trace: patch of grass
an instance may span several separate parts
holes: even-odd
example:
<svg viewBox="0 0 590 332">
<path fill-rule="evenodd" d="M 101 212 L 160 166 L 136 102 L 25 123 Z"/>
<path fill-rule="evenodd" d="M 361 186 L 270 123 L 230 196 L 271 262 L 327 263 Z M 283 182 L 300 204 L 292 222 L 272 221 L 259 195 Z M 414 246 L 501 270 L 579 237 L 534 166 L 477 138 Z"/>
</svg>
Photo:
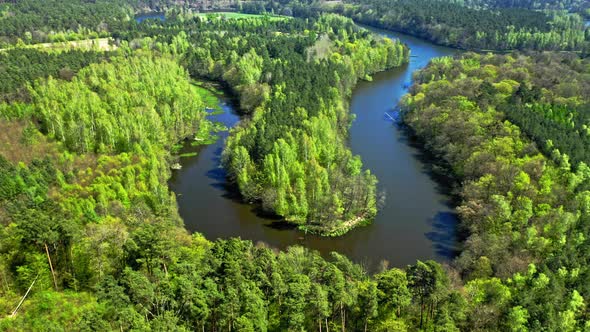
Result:
<svg viewBox="0 0 590 332">
<path fill-rule="evenodd" d="M 59 41 L 44 43 L 29 44 L 22 46 L 25 48 L 33 48 L 37 49 L 41 51 L 54 52 L 60 53 L 62 51 L 71 49 L 75 49 L 90 50 L 97 49 L 103 51 L 115 51 L 118 47 L 113 44 L 109 44 L 109 38 L 86 38 L 84 39 L 75 40 L 69 41 Z M 17 45 L 11 45 L 13 46 L 4 49 L 0 49 L 0 51 L 22 47 Z"/>
<path fill-rule="evenodd" d="M 170 149 L 173 154 L 178 152 L 182 149 L 183 145 L 180 143 L 176 143 L 178 144 L 174 144 L 171 148 L 172 149 Z"/>
<path fill-rule="evenodd" d="M 221 110 L 220 106 L 219 105 L 219 100 L 216 94 L 217 91 L 211 91 L 211 90 L 200 85 L 195 84 L 193 86 L 196 94 L 200 96 L 201 99 L 204 103 L 206 108 L 211 109 L 217 110 Z"/>
<path fill-rule="evenodd" d="M 215 132 L 227 131 L 228 129 L 229 128 L 222 123 L 220 122 L 213 122 L 212 127 L 212 131 Z"/>
<path fill-rule="evenodd" d="M 213 144 L 219 137 L 216 135 L 210 135 L 210 136 L 204 139 L 201 139 L 193 141 L 189 144 L 193 147 L 197 147 L 196 146 Z"/>
<path fill-rule="evenodd" d="M 285 16 L 265 14 L 262 15 L 258 14 L 251 14 L 232 12 L 210 12 L 208 13 L 198 13 L 197 16 L 204 17 L 208 19 L 213 18 L 239 19 L 256 18 L 267 18 L 271 20 L 275 20 L 277 21 L 289 19 L 291 17 Z"/>
<path fill-rule="evenodd" d="M 332 42 L 327 34 L 322 34 L 318 39 L 313 46 L 309 47 L 307 50 L 308 61 L 311 61 L 313 59 L 321 60 L 322 59 L 326 59 L 330 54 L 333 46 L 333 42 Z"/>
</svg>

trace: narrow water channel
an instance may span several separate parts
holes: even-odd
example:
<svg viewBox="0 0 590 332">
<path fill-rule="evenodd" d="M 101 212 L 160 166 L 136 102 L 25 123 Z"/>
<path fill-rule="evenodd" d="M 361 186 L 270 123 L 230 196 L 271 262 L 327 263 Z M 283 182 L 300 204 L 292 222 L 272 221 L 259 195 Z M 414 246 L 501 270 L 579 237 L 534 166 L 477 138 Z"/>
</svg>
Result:
<svg viewBox="0 0 590 332">
<path fill-rule="evenodd" d="M 152 13 L 147 13 L 139 15 L 134 18 L 137 23 L 141 23 L 146 20 L 156 20 L 165 21 L 165 13 L 161 12 L 150 12 Z"/>
<path fill-rule="evenodd" d="M 344 236 L 336 238 L 323 238 L 276 226 L 276 221 L 263 218 L 256 214 L 254 206 L 244 204 L 226 187 L 224 170 L 220 166 L 220 157 L 227 132 L 217 142 L 208 146 L 186 149 L 198 152 L 197 157 L 182 159 L 182 169 L 174 172 L 170 182 L 171 189 L 176 193 L 180 213 L 188 230 L 202 233 L 209 239 L 236 237 L 264 242 L 271 246 L 282 249 L 292 245 L 302 245 L 325 254 L 334 251 L 347 255 L 356 262 L 374 266 L 383 260 L 389 261 L 391 266 L 403 266 L 413 263 L 418 259 L 446 260 L 453 255 L 456 241 L 454 233 L 456 220 L 453 210 L 448 204 L 449 197 L 437 182 L 430 176 L 422 154 L 412 143 L 403 130 L 390 119 L 393 109 L 410 84 L 412 72 L 426 65 L 431 58 L 454 54 L 456 50 L 437 46 L 427 42 L 401 34 L 372 29 L 377 33 L 393 38 L 399 38 L 411 47 L 412 57 L 409 65 L 375 75 L 372 82 L 361 82 L 354 91 L 351 101 L 351 111 L 357 116 L 350 131 L 350 145 L 354 153 L 362 157 L 365 167 L 371 169 L 379 180 L 379 190 L 385 193 L 386 199 L 372 225 L 354 230 Z M 221 122 L 230 128 L 240 120 L 229 102 L 220 100 L 224 113 L 212 116 L 212 120 Z"/>
</svg>

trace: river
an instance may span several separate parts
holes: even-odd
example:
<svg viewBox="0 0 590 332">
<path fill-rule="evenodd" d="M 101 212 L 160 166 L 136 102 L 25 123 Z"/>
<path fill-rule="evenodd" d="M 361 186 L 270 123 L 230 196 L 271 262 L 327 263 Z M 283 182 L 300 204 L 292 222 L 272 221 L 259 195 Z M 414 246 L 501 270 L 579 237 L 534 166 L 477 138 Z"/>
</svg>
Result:
<svg viewBox="0 0 590 332">
<path fill-rule="evenodd" d="M 187 147 L 183 152 L 195 151 L 199 154 L 195 157 L 182 159 L 182 169 L 174 172 L 169 182 L 171 189 L 176 193 L 180 213 L 188 230 L 201 233 L 208 239 L 239 237 L 257 242 L 261 241 L 273 247 L 283 249 L 291 245 L 302 245 L 319 251 L 325 255 L 332 251 L 344 254 L 356 262 L 374 268 L 381 260 L 387 260 L 391 266 L 403 266 L 413 263 L 418 259 L 435 259 L 441 261 L 452 258 L 456 250 L 455 227 L 457 220 L 444 189 L 429 173 L 425 157 L 408 136 L 405 131 L 393 122 L 386 113 L 390 114 L 411 81 L 412 72 L 424 66 L 434 57 L 453 55 L 456 51 L 405 35 L 381 30 L 371 29 L 387 37 L 400 39 L 411 47 L 412 57 L 408 65 L 374 75 L 372 82 L 360 82 L 353 92 L 350 107 L 356 118 L 350 130 L 350 145 L 354 153 L 361 155 L 365 167 L 370 169 L 379 179 L 379 190 L 386 193 L 386 199 L 375 220 L 371 225 L 353 230 L 339 238 L 324 238 L 307 234 L 285 226 L 276 220 L 267 219 L 258 215 L 255 206 L 241 203 L 234 191 L 226 187 L 225 172 L 220 166 L 220 156 L 227 133 L 222 133 L 221 138 L 214 144 L 197 148 Z M 223 122 L 229 128 L 238 122 L 239 118 L 231 104 L 223 99 L 219 100 L 225 113 L 211 116 L 211 120 Z"/>
<path fill-rule="evenodd" d="M 161 12 L 150 12 L 152 13 L 148 13 L 137 15 L 134 20 L 138 23 L 141 23 L 146 20 L 156 20 L 165 21 L 165 13 Z"/>
</svg>

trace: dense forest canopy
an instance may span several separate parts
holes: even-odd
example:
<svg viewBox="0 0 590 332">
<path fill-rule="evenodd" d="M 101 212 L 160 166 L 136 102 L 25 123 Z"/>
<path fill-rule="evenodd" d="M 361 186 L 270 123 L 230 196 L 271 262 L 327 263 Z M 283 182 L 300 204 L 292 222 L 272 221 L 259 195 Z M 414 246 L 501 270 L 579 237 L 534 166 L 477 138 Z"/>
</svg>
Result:
<svg viewBox="0 0 590 332">
<path fill-rule="evenodd" d="M 225 159 L 236 181 L 257 181 L 278 193 L 276 198 L 262 198 L 269 209 L 289 217 L 301 212 L 307 197 L 326 200 L 322 208 L 333 207 L 326 221 L 375 209 L 374 176 L 362 171 L 361 159 L 352 156 L 343 143 L 349 123 L 345 101 L 357 79 L 407 61 L 409 51 L 400 43 L 374 37 L 342 17 L 327 15 L 315 20 L 271 20 L 267 18 L 228 21 L 215 18 L 194 18 L 185 24 L 180 21 L 138 27 L 121 34 L 120 50 L 106 53 L 68 51 L 52 53 L 42 49 L 12 49 L 3 54 L 11 65 L 6 72 L 26 74 L 21 83 L 6 81 L 2 87 L 10 99 L 0 106 L 2 117 L 1 201 L 2 309 L 7 312 L 32 283 L 35 289 L 15 319 L 2 319 L 3 329 L 89 328 L 98 326 L 104 329 L 243 329 L 274 330 L 340 326 L 355 329 L 382 324 L 402 327 L 407 323 L 390 313 L 416 318 L 416 309 L 409 306 L 411 288 L 403 270 L 387 270 L 390 279 L 380 287 L 402 287 L 398 303 L 378 293 L 378 280 L 340 255 L 328 262 L 314 253 L 294 248 L 287 254 L 277 255 L 267 248 L 254 248 L 250 242 L 235 240 L 212 243 L 197 235 L 187 236 L 177 215 L 175 201 L 166 184 L 173 156 L 168 152 L 173 144 L 190 135 L 207 135 L 211 125 L 205 118 L 204 106 L 180 62 L 195 76 L 223 81 L 239 96 L 243 111 L 252 113 L 252 119 L 234 132 Z M 420 264 L 417 274 L 429 273 L 442 290 L 449 283 L 437 262 Z M 22 53 L 46 60 L 47 72 L 27 72 Z M 273 145 L 247 131 L 268 126 L 264 121 L 272 121 Z M 325 176 L 309 194 L 306 190 L 309 168 Z M 43 306 L 65 312 L 50 324 L 46 319 L 54 315 Z M 308 150 L 298 152 L 296 139 L 308 142 Z M 319 204 L 310 199 L 309 212 L 318 214 Z M 257 151 L 240 140 L 259 140 Z M 152 285 L 146 294 L 135 293 L 140 285 Z M 252 154 L 246 170 L 237 166 Z M 173 293 L 162 297 L 162 284 Z M 277 177 L 281 182 L 270 182 L 261 176 Z M 313 89 L 309 82 L 332 89 Z M 181 29 L 199 32 L 188 36 Z M 380 310 L 376 307 L 379 300 L 385 306 Z M 312 269 L 311 262 L 323 265 Z M 291 265 L 292 258 L 302 262 Z"/>
<path fill-rule="evenodd" d="M 5 101 L 28 98 L 27 84 L 39 78 L 51 76 L 66 79 L 70 79 L 82 68 L 87 66 L 92 63 L 98 62 L 108 57 L 110 53 L 106 52 L 71 50 L 63 52 L 46 52 L 33 49 L 17 48 L 0 53 L 0 84 L 0 99 Z"/>
<path fill-rule="evenodd" d="M 154 145 L 168 147 L 182 139 L 200 130 L 199 125 L 204 116 L 202 101 L 195 97 L 195 89 L 187 79 L 185 69 L 166 59 L 132 58 L 120 65 L 116 59 L 112 64 L 103 63 L 89 66 L 81 70 L 71 81 L 66 83 L 50 78 L 32 88 L 31 96 L 35 114 L 40 123 L 40 129 L 50 137 L 64 143 L 68 150 L 79 153 L 97 152 L 102 153 L 116 153 L 131 152 L 138 144 L 142 149 Z"/>
<path fill-rule="evenodd" d="M 116 0 L 78 1 L 50 0 L 45 1 L 29 0 L 22 0 L 0 4 L 0 46 L 9 42 L 14 42 L 18 38 L 27 43 L 38 42 L 71 40 L 101 36 L 106 36 L 114 27 L 122 22 L 129 21 L 133 16 L 133 10 L 123 1 Z"/>
<path fill-rule="evenodd" d="M 576 129 L 585 126 L 583 118 L 577 118 L 575 114 L 588 112 L 590 62 L 571 54 L 546 53 L 531 55 L 479 55 L 471 53 L 458 59 L 446 58 L 437 59 L 415 75 L 416 84 L 402 103 L 404 120 L 460 181 L 461 204 L 458 208 L 462 222 L 469 235 L 462 253 L 455 263 L 466 279 L 486 283 L 500 276 L 508 292 L 513 296 L 512 309 L 526 312 L 527 327 L 533 330 L 558 330 L 565 325 L 573 330 L 587 326 L 589 312 L 580 305 L 574 308 L 572 301 L 582 301 L 587 297 L 588 231 L 589 211 L 587 207 L 589 176 L 588 167 L 581 155 L 579 162 L 571 163 L 567 153 L 575 152 L 576 145 L 584 145 L 587 133 Z M 500 310 L 499 303 L 487 303 L 497 311 L 496 318 L 484 324 L 486 330 L 501 329 L 494 321 L 506 314 L 506 308 Z M 549 142 L 560 139 L 559 134 L 568 137 L 568 141 L 560 145 L 565 150 L 559 151 Z M 534 142 L 543 143 L 543 155 Z M 537 282 L 543 282 L 542 290 L 534 288 Z M 538 280 L 529 284 L 525 275 Z M 574 310 L 568 313 L 559 310 Z"/>
<path fill-rule="evenodd" d="M 375 178 L 368 171 L 364 171 L 359 157 L 352 156 L 345 143 L 347 129 L 350 123 L 345 100 L 357 80 L 375 72 L 401 65 L 408 60 L 408 51 L 398 42 L 376 38 L 354 26 L 351 21 L 332 15 L 320 17 L 305 38 L 280 35 L 273 38 L 257 38 L 256 34 L 246 34 L 251 47 L 235 64 L 230 64 L 221 76 L 215 77 L 214 70 L 199 73 L 225 81 L 239 93 L 242 109 L 255 111 L 252 120 L 232 132 L 223 160 L 236 183 L 247 200 L 261 200 L 264 207 L 310 230 L 341 233 L 365 220 L 370 220 L 376 212 Z M 202 66 L 233 56 L 220 53 L 218 59 L 207 59 L 208 48 L 205 41 L 195 51 L 196 55 L 204 54 L 205 58 L 194 58 L 190 63 Z M 284 50 L 277 54 L 277 48 Z"/>
<path fill-rule="evenodd" d="M 364 222 L 370 221 L 376 210 L 375 177 L 363 170 L 359 157 L 351 155 L 344 143 L 349 122 L 345 99 L 358 78 L 370 78 L 369 74 L 407 62 L 408 50 L 398 42 L 374 37 L 348 20 L 328 15 L 312 21 L 273 19 L 228 20 L 212 16 L 197 16 L 176 11 L 168 22 L 157 24 L 139 24 L 132 22 L 112 33 L 119 43 L 151 45 L 159 49 L 166 42 L 194 76 L 225 82 L 240 98 L 240 106 L 244 112 L 255 112 L 251 122 L 233 134 L 223 159 L 246 200 L 261 202 L 264 208 L 312 231 L 333 234 L 340 234 Z M 19 84 L 19 80 L 8 80 L 3 84 L 8 91 L 18 86 L 19 94 L 5 98 L 30 98 L 43 109 L 40 120 L 42 128 L 52 137 L 65 142 L 75 152 L 127 152 L 136 140 L 141 141 L 145 131 L 158 136 L 153 123 L 122 122 L 115 120 L 117 124 L 128 128 L 119 134 L 113 132 L 114 121 L 109 119 L 112 105 L 82 105 L 92 119 L 90 126 L 74 123 L 79 95 L 73 94 L 57 101 L 45 101 L 48 95 L 59 95 L 65 86 L 48 84 L 47 91 L 35 91 L 30 97 Z M 6 68 L 8 75 L 22 77 L 21 81 L 33 79 L 39 74 L 25 72 L 22 52 L 47 58 L 53 55 L 31 50 L 12 49 L 5 52 L 7 60 L 17 63 Z M 45 60 L 56 69 L 47 69 L 43 76 L 57 73 L 71 76 L 79 66 L 65 67 L 59 60 L 67 61 L 67 57 L 57 55 Z M 97 89 L 91 86 L 84 92 L 83 79 L 74 78 L 65 88 L 89 94 Z M 189 118 L 183 118 L 173 126 L 192 126 Z M 64 54 L 77 54 L 83 59 L 95 54 L 71 51 Z M 305 150 L 297 151 L 297 145 L 305 146 Z M 183 30 L 197 31 L 189 36 Z M 316 86 L 331 87 L 317 90 Z M 109 77 L 114 82 L 120 77 Z"/>
</svg>

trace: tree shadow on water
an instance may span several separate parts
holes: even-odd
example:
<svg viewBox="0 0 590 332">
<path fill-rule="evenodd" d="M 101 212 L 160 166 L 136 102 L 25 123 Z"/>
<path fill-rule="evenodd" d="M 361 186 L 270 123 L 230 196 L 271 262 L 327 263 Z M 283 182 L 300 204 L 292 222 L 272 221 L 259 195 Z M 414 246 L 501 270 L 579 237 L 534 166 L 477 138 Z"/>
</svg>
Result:
<svg viewBox="0 0 590 332">
<path fill-rule="evenodd" d="M 410 127 L 402 123 L 399 126 L 400 134 L 398 140 L 402 143 L 408 145 L 413 151 L 413 156 L 420 164 L 422 173 L 426 175 L 434 182 L 437 193 L 445 197 L 441 203 L 454 210 L 460 203 L 460 198 L 457 193 L 457 189 L 459 185 L 459 181 L 452 173 L 451 167 L 442 159 L 426 148 L 425 143 L 418 138 Z"/>
<path fill-rule="evenodd" d="M 456 213 L 450 212 L 438 212 L 430 221 L 432 227 L 432 231 L 424 234 L 433 244 L 437 255 L 446 259 L 450 260 L 456 257 L 460 251 L 458 247 L 458 236 L 457 231 L 458 217 Z"/>
<path fill-rule="evenodd" d="M 207 171 L 206 176 L 211 179 L 215 181 L 210 185 L 213 187 L 220 190 L 229 191 L 226 176 L 227 178 L 227 173 L 221 165 L 221 156 L 223 149 L 222 147 L 218 147 L 214 152 L 211 159 L 213 162 L 214 168 Z"/>
<path fill-rule="evenodd" d="M 266 227 L 277 230 L 284 231 L 292 231 L 297 230 L 297 225 L 283 221 L 282 218 L 277 218 L 277 219 L 269 223 L 264 225 L 264 227 Z"/>
<path fill-rule="evenodd" d="M 215 150 L 211 159 L 213 162 L 214 168 L 207 171 L 206 176 L 213 181 L 210 185 L 222 192 L 221 196 L 232 201 L 237 204 L 248 205 L 251 207 L 251 212 L 260 218 L 265 219 L 265 221 L 270 221 L 270 224 L 266 226 L 279 229 L 290 229 L 289 226 L 280 225 L 282 218 L 262 209 L 261 205 L 257 203 L 249 204 L 245 202 L 243 197 L 235 184 L 229 182 L 227 178 L 227 171 L 221 166 L 221 157 L 223 150 L 222 146 Z"/>
</svg>

